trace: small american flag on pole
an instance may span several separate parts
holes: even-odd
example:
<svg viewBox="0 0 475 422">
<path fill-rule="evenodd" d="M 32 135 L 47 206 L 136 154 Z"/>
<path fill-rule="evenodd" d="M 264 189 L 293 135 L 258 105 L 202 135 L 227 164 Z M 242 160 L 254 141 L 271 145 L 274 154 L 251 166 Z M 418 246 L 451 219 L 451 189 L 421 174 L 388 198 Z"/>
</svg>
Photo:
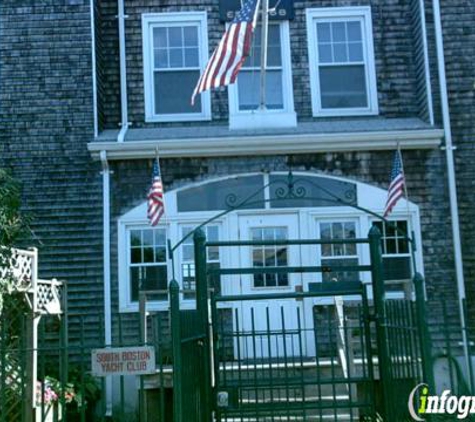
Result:
<svg viewBox="0 0 475 422">
<path fill-rule="evenodd" d="M 400 150 L 398 149 L 395 153 L 393 164 L 390 177 L 390 184 L 388 190 L 388 195 L 384 211 L 384 217 L 388 216 L 398 201 L 403 195 L 404 191 L 405 179 L 403 169 L 402 159 Z"/>
<path fill-rule="evenodd" d="M 218 46 L 213 53 L 192 94 L 191 103 L 193 106 L 196 95 L 204 91 L 221 86 L 225 86 L 235 82 L 238 73 L 249 54 L 251 47 L 251 42 L 252 36 L 256 23 L 258 0 L 245 0 L 241 10 L 237 14 L 225 32 Z"/>
<path fill-rule="evenodd" d="M 159 165 L 157 157 L 154 163 L 153 167 L 152 178 L 152 184 L 147 196 L 148 202 L 148 206 L 147 215 L 150 222 L 151 226 L 156 226 L 164 213 L 163 185 L 162 184 Z"/>
</svg>

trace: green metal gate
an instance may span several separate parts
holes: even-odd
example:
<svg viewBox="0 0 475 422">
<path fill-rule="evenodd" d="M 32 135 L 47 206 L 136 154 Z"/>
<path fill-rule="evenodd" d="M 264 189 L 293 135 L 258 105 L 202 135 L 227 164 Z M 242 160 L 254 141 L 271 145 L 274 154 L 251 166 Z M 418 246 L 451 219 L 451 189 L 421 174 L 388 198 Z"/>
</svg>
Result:
<svg viewBox="0 0 475 422">
<path fill-rule="evenodd" d="M 400 421 L 408 418 L 407 401 L 410 390 L 422 381 L 433 385 L 425 320 L 422 281 L 417 275 L 415 297 L 397 301 L 386 300 L 381 253 L 381 235 L 374 226 L 367 238 L 346 240 L 276 240 L 207 242 L 202 230 L 197 230 L 194 237 L 197 293 L 197 310 L 187 314 L 179 310 L 178 284 L 172 281 L 171 292 L 174 350 L 175 421 L 274 421 L 373 420 Z M 260 245 L 320 245 L 354 243 L 369 248 L 370 265 L 298 266 L 282 266 L 217 268 L 206 264 L 206 247 L 236 248 Z M 213 289 L 210 280 L 224 281 L 224 277 L 261 274 L 314 274 L 321 272 L 343 272 L 354 275 L 352 280 L 308 283 L 292 292 L 234 295 L 224 294 L 222 288 Z M 364 284 L 359 280 L 362 272 L 371 273 L 371 284 Z M 302 309 L 308 309 L 304 317 Z"/>
</svg>

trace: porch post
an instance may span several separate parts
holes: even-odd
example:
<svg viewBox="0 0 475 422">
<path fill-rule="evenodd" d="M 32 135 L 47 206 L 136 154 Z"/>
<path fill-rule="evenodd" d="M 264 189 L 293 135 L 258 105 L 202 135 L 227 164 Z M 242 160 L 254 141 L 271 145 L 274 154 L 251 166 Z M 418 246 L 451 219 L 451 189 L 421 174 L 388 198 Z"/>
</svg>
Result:
<svg viewBox="0 0 475 422">
<path fill-rule="evenodd" d="M 172 280 L 169 285 L 170 297 L 170 316 L 172 340 L 173 360 L 173 403 L 174 407 L 173 412 L 173 422 L 182 422 L 182 370 L 181 347 L 181 327 L 179 303 L 179 286 L 176 280 Z"/>
<path fill-rule="evenodd" d="M 203 422 L 211 421 L 212 408 L 211 399 L 212 401 L 211 353 L 211 349 L 209 317 L 208 294 L 208 286 L 206 262 L 206 237 L 202 229 L 197 229 L 194 234 L 195 279 L 196 281 L 196 297 L 198 317 L 200 318 L 203 331 L 203 354 L 204 358 L 203 367 L 203 380 L 202 387 L 203 391 L 202 418 Z"/>
<path fill-rule="evenodd" d="M 368 233 L 369 241 L 371 266 L 373 293 L 374 313 L 376 325 L 376 330 L 378 353 L 378 368 L 381 385 L 382 401 L 383 404 L 382 415 L 383 420 L 391 421 L 391 399 L 390 390 L 391 386 L 390 369 L 391 362 L 387 345 L 386 331 L 385 294 L 381 245 L 381 233 L 377 227 L 373 226 Z"/>
</svg>

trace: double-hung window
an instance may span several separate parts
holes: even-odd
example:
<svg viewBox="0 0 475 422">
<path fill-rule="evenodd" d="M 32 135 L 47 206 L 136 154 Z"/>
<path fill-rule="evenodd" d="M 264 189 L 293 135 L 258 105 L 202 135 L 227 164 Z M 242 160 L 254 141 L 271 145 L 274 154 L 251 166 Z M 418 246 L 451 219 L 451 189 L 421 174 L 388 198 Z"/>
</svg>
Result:
<svg viewBox="0 0 475 422">
<path fill-rule="evenodd" d="M 313 116 L 350 115 L 365 115 L 378 113 L 376 80 L 375 71 L 371 16 L 371 7 L 344 7 L 342 8 L 317 8 L 307 9 L 308 47 Z"/>
<path fill-rule="evenodd" d="M 322 278 L 323 282 L 340 281 L 357 281 L 357 275 L 351 271 L 346 271 L 341 267 L 350 266 L 357 266 L 359 261 L 357 247 L 356 243 L 323 243 L 321 246 L 321 266 L 323 267 Z M 319 236 L 322 241 L 335 241 L 352 240 L 356 239 L 356 223 L 353 221 L 321 221 L 319 224 Z"/>
<path fill-rule="evenodd" d="M 184 294 L 184 299 L 194 299 L 196 288 L 196 280 L 194 256 L 194 246 L 193 235 L 190 235 L 183 243 L 181 246 L 181 269 L 182 283 Z M 208 269 L 218 269 L 220 265 L 220 254 L 219 247 L 206 247 Z M 208 225 L 203 228 L 204 230 L 208 241 L 219 241 L 219 225 Z M 181 234 L 182 238 L 190 234 L 190 233 L 197 225 L 188 225 L 182 227 Z M 216 290 L 220 290 L 220 281 L 219 276 L 209 280 L 209 285 Z"/>
<path fill-rule="evenodd" d="M 384 223 L 378 220 L 372 223 L 379 228 L 382 236 L 381 240 L 382 250 L 384 277 L 388 290 L 401 290 L 403 284 L 408 282 L 412 276 L 412 270 L 410 246 L 407 240 L 408 228 L 408 222 L 405 220 L 393 220 L 388 223 Z"/>
<path fill-rule="evenodd" d="M 294 110 L 291 68 L 289 29 L 287 20 L 281 22 L 270 22 L 268 28 L 268 34 L 265 99 L 265 110 L 260 110 L 261 72 L 261 25 L 256 26 L 253 38 L 251 51 L 239 73 L 236 83 L 229 86 L 230 127 L 235 129 L 255 127 L 296 126 L 296 116 Z"/>
<path fill-rule="evenodd" d="M 149 290 L 159 291 L 157 299 L 167 301 L 168 297 L 166 292 L 168 283 L 167 273 L 166 250 L 166 232 L 165 228 L 157 228 L 153 229 L 144 227 L 142 228 L 138 227 L 127 231 L 129 247 L 127 253 L 128 274 L 127 299 L 128 303 L 138 303 L 140 292 L 145 290 Z"/>
<path fill-rule="evenodd" d="M 209 91 L 196 97 L 193 107 L 190 101 L 194 88 L 207 61 L 208 51 L 206 12 L 184 12 L 182 13 L 167 13 L 145 14 L 142 17 L 144 71 L 144 93 L 146 120 L 152 122 L 209 120 L 211 116 Z"/>
</svg>

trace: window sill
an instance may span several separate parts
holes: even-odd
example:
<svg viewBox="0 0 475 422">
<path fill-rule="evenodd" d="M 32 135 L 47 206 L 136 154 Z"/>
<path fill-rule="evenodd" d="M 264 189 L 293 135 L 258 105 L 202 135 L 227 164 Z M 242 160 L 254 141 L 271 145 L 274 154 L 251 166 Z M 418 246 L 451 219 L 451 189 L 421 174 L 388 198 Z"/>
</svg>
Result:
<svg viewBox="0 0 475 422">
<path fill-rule="evenodd" d="M 147 116 L 145 120 L 146 123 L 159 123 L 178 122 L 182 122 L 205 121 L 211 121 L 211 115 L 205 114 L 189 114 L 173 115 L 174 114 L 166 115 L 161 115 Z"/>
<path fill-rule="evenodd" d="M 377 109 L 373 110 L 367 109 L 363 109 L 342 109 L 320 110 L 315 110 L 313 113 L 313 117 L 317 118 L 338 117 L 347 117 L 370 116 L 376 116 L 380 113 Z"/>
<path fill-rule="evenodd" d="M 297 127 L 297 118 L 295 112 L 264 110 L 257 110 L 250 112 L 244 112 L 237 114 L 231 114 L 229 120 L 229 126 L 230 130 L 255 129 L 276 128 Z"/>
</svg>

